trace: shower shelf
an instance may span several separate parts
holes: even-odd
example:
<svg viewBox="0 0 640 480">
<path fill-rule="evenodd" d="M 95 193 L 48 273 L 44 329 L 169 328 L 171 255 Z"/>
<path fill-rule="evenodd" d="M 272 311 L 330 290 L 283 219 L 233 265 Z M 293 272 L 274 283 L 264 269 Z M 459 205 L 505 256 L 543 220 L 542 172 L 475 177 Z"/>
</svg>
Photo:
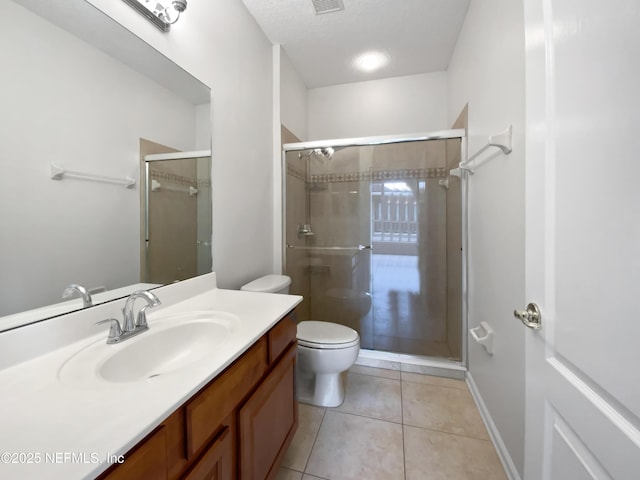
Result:
<svg viewBox="0 0 640 480">
<path fill-rule="evenodd" d="M 136 180 L 133 178 L 128 176 L 123 178 L 112 177 L 95 174 L 64 169 L 64 168 L 54 163 L 50 163 L 51 173 L 50 178 L 54 180 L 62 180 L 65 178 L 73 178 L 115 184 L 124 186 L 126 188 L 133 188 L 136 184 Z"/>
</svg>

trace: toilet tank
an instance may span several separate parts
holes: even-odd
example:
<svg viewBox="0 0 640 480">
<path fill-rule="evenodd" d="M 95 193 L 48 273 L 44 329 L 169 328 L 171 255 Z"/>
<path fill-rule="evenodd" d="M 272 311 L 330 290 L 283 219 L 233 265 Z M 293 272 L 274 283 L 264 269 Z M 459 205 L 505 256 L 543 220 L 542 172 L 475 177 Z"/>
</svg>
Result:
<svg viewBox="0 0 640 480">
<path fill-rule="evenodd" d="M 274 293 L 289 294 L 289 287 L 291 283 L 291 278 L 285 275 L 270 274 L 259 278 L 242 286 L 240 290 L 245 291 Z"/>
</svg>

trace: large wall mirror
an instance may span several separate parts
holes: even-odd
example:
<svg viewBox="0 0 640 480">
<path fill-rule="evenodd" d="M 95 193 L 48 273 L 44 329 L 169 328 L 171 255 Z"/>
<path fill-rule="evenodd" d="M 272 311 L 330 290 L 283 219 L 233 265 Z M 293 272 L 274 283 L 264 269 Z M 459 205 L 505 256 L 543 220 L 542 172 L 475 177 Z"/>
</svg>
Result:
<svg viewBox="0 0 640 480">
<path fill-rule="evenodd" d="M 93 304 L 125 296 L 134 289 L 164 283 L 160 281 L 146 282 L 140 245 L 144 179 L 141 175 L 141 146 L 146 140 L 167 146 L 176 151 L 210 150 L 210 89 L 86 1 L 7 0 L 0 22 L 0 46 L 3 62 L 3 74 L 0 78 L 0 160 L 0 218 L 2 222 L 0 237 L 0 332 L 84 307 L 81 298 L 62 299 L 66 286 L 78 283 L 93 292 Z M 85 179 L 63 174 L 53 180 L 51 168 L 87 174 Z M 135 186 L 109 180 L 134 178 Z M 196 239 L 210 250 L 210 237 Z M 192 274 L 205 273 L 206 267 L 199 266 Z M 210 163 L 198 168 L 211 168 Z"/>
</svg>

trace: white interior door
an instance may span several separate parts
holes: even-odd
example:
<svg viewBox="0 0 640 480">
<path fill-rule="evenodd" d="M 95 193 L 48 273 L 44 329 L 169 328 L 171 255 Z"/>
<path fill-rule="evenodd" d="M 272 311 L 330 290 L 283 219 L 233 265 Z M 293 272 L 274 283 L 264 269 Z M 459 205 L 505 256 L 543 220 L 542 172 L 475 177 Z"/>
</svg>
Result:
<svg viewBox="0 0 640 480">
<path fill-rule="evenodd" d="M 525 0 L 527 90 L 526 215 L 526 300 L 537 303 L 542 311 L 542 330 L 527 330 L 525 479 L 640 479 L 640 344 L 640 144 L 640 4 L 639 0 Z"/>
</svg>

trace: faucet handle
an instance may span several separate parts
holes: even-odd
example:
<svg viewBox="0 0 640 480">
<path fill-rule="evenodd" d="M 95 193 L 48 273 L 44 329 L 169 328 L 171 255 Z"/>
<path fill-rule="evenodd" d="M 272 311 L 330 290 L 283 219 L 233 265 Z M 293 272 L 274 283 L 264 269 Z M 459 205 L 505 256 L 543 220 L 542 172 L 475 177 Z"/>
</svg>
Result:
<svg viewBox="0 0 640 480">
<path fill-rule="evenodd" d="M 146 315 L 146 310 L 151 306 L 149 305 L 145 305 L 139 310 L 136 323 L 136 328 L 148 328 L 147 320 Z"/>
<path fill-rule="evenodd" d="M 96 326 L 102 324 L 109 322 L 111 323 L 108 338 L 106 343 L 116 343 L 122 334 L 122 330 L 120 324 L 118 320 L 113 318 L 106 319 L 96 322 Z"/>
</svg>

